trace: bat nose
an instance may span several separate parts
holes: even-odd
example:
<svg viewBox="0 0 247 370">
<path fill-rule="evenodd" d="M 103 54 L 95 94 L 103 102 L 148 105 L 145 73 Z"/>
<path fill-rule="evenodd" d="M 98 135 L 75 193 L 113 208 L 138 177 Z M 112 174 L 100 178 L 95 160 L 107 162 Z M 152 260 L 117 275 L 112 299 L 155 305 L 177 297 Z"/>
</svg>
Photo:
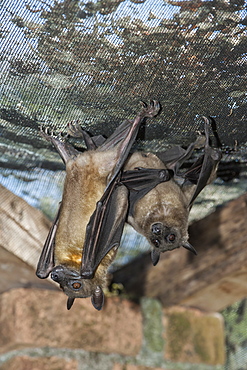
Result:
<svg viewBox="0 0 247 370">
<path fill-rule="evenodd" d="M 51 273 L 51 277 L 54 281 L 58 282 L 59 280 L 59 275 L 56 273 Z"/>
<path fill-rule="evenodd" d="M 156 235 L 161 235 L 163 226 L 161 223 L 154 223 L 151 228 L 152 233 L 154 233 Z"/>
<path fill-rule="evenodd" d="M 64 272 L 64 270 L 62 266 L 57 266 L 52 270 L 51 274 L 51 278 L 55 281 L 58 282 L 61 278 L 61 274 L 65 273 Z"/>
</svg>

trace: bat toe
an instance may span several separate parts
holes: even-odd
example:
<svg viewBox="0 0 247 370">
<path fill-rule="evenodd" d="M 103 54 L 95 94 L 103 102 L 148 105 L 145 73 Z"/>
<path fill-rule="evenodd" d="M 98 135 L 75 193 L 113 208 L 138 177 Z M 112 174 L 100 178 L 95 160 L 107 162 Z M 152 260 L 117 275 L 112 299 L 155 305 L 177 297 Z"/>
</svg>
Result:
<svg viewBox="0 0 247 370">
<path fill-rule="evenodd" d="M 143 115 L 146 117 L 155 117 L 160 111 L 161 107 L 159 102 L 155 100 L 151 100 L 149 104 L 142 102 L 141 103 L 143 107 Z"/>
</svg>

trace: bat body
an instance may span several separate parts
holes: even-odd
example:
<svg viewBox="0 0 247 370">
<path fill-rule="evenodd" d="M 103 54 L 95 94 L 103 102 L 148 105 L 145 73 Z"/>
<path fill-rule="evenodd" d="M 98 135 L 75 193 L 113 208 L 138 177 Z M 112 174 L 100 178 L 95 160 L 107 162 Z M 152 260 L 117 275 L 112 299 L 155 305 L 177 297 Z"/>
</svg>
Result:
<svg viewBox="0 0 247 370">
<path fill-rule="evenodd" d="M 39 278 L 46 278 L 51 272 L 51 278 L 58 283 L 68 297 L 67 308 L 71 307 L 75 298 L 82 298 L 91 297 L 95 309 L 101 309 L 104 302 L 103 288 L 106 284 L 107 276 L 107 269 L 115 257 L 120 241 L 127 213 L 129 200 L 128 195 L 133 190 L 128 189 L 127 185 L 134 189 L 135 197 L 143 194 L 156 185 L 155 176 L 158 181 L 167 181 L 170 177 L 169 172 L 151 170 L 151 176 L 147 170 L 130 172 L 124 181 L 120 181 L 121 172 L 142 121 L 145 117 L 153 117 L 159 112 L 160 106 L 155 101 L 143 106 L 142 110 L 133 121 L 127 121 L 120 125 L 111 136 L 98 147 L 86 133 L 76 125 L 70 125 L 69 130 L 76 136 L 82 136 L 90 150 L 81 153 L 60 136 L 54 136 L 43 132 L 43 136 L 54 145 L 66 165 L 66 175 L 62 203 L 49 233 L 39 260 L 36 273 Z M 146 185 L 139 187 L 139 182 L 148 184 L 148 190 Z"/>
<path fill-rule="evenodd" d="M 66 165 L 66 175 L 59 224 L 55 239 L 56 249 L 55 260 L 55 264 L 64 264 L 80 272 L 82 252 L 82 247 L 84 244 L 86 232 L 86 227 L 95 209 L 97 201 L 101 198 L 107 183 L 107 177 L 110 171 L 114 167 L 116 154 L 113 150 L 103 153 L 91 152 L 87 152 L 80 155 L 75 159 L 70 159 Z"/>
<path fill-rule="evenodd" d="M 107 151 L 90 151 L 80 154 L 74 159 L 70 159 L 66 164 L 66 177 L 60 215 L 59 222 L 55 238 L 55 252 L 54 257 L 55 266 L 59 265 L 67 268 L 65 269 L 67 276 L 71 270 L 75 272 L 76 281 L 70 279 L 69 284 L 63 285 L 64 292 L 71 297 L 73 292 L 73 298 L 84 298 L 89 296 L 93 296 L 95 291 L 104 288 L 106 281 L 107 269 L 114 259 L 117 249 L 113 247 L 104 257 L 98 266 L 92 279 L 81 279 L 80 274 L 81 264 L 87 226 L 99 200 L 102 196 L 106 187 L 108 178 L 115 166 L 118 154 L 117 149 L 112 149 Z M 127 192 L 125 186 L 120 186 L 117 190 L 118 213 L 116 217 L 125 219 L 127 210 Z M 52 278 L 59 281 L 59 277 L 58 270 L 61 274 L 61 268 L 52 272 Z"/>
<path fill-rule="evenodd" d="M 135 152 L 128 160 L 125 166 L 125 170 L 131 170 L 137 166 L 145 168 L 173 169 L 176 175 L 168 181 L 160 183 L 135 203 L 128 216 L 128 223 L 132 225 L 135 230 L 146 237 L 151 246 L 151 258 L 154 265 L 158 263 L 161 252 L 169 251 L 181 247 L 185 248 L 196 254 L 195 249 L 188 243 L 188 222 L 189 212 L 193 202 L 203 188 L 208 184 L 214 180 L 218 164 L 221 158 L 221 152 L 217 149 L 211 148 L 209 144 L 209 121 L 204 117 L 205 126 L 204 155 L 196 161 L 186 173 L 180 173 L 180 168 L 184 161 L 191 155 L 199 140 L 191 144 L 187 150 L 177 147 L 160 155 L 164 160 L 163 162 L 156 154 Z"/>
<path fill-rule="evenodd" d="M 152 247 L 158 248 L 160 252 L 174 249 L 186 244 L 188 240 L 188 218 L 189 212 L 188 205 L 189 201 L 187 192 L 186 194 L 172 177 L 169 181 L 159 184 L 151 190 L 142 198 L 136 202 L 133 213 L 128 216 L 128 221 L 134 228 L 138 232 L 145 236 Z M 151 153 L 145 153 L 135 152 L 126 163 L 125 170 L 130 170 L 138 166 L 145 168 L 166 168 L 165 164 L 155 155 Z"/>
</svg>

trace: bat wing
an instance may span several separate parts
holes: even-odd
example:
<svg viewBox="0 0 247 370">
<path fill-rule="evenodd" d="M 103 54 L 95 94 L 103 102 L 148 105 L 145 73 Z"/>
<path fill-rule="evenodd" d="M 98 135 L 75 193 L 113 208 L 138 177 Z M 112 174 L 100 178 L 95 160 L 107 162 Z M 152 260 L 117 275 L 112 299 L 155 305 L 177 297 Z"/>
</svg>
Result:
<svg viewBox="0 0 247 370">
<path fill-rule="evenodd" d="M 97 204 L 96 209 L 91 217 L 87 227 L 86 238 L 84 248 L 82 261 L 81 276 L 84 278 L 92 278 L 98 265 L 111 249 L 119 247 L 125 221 L 126 221 L 127 211 L 132 212 L 135 202 L 141 198 L 159 183 L 169 180 L 173 174 L 172 170 L 138 168 L 138 169 L 123 172 L 122 176 L 115 179 L 107 189 L 101 199 Z"/>
<path fill-rule="evenodd" d="M 103 142 L 101 144 L 99 140 L 98 142 L 100 143 L 102 151 L 111 149 L 115 147 L 127 134 L 130 128 L 134 121 L 132 120 L 125 120 L 118 126 L 110 137 L 104 140 L 106 141 Z M 93 136 L 93 140 L 95 141 L 98 139 L 94 137 Z"/>
<path fill-rule="evenodd" d="M 128 214 L 133 216 L 135 203 L 140 199 L 144 197 L 147 193 L 159 184 L 166 181 L 169 181 L 173 175 L 173 171 L 169 169 L 157 169 L 141 168 L 137 168 L 133 170 L 124 171 L 121 177 L 121 182 L 128 188 L 129 192 L 129 207 Z"/>
<path fill-rule="evenodd" d="M 108 186 L 110 186 L 112 180 L 113 182 L 122 169 L 129 154 L 132 146 L 135 140 L 141 124 L 145 118 L 150 117 L 154 117 L 159 113 L 160 109 L 160 105 L 158 101 L 151 101 L 150 104 L 142 103 L 142 110 L 137 114 L 136 118 L 132 121 L 127 121 L 123 122 L 119 129 L 115 130 L 115 133 L 97 150 L 107 150 L 108 145 L 112 146 L 117 147 L 118 155 L 118 159 L 113 170 L 110 182 L 109 181 Z"/>
<path fill-rule="evenodd" d="M 185 173 L 185 178 L 197 177 L 197 184 L 194 192 L 192 196 L 189 205 L 190 207 L 194 201 L 199 194 L 208 183 L 212 181 L 217 169 L 218 163 L 220 162 L 222 155 L 220 149 L 211 147 L 209 141 L 209 128 L 210 124 L 208 119 L 205 117 L 203 117 L 205 122 L 205 134 L 206 138 L 204 150 L 204 154 L 190 169 L 190 170 Z"/>
<path fill-rule="evenodd" d="M 116 179 L 107 189 L 98 203 L 97 203 L 96 208 L 87 226 L 86 235 L 83 252 L 81 271 L 81 276 L 84 278 L 93 278 L 96 269 L 102 260 L 113 247 L 115 250 L 119 247 L 128 208 L 128 191 L 126 187 L 118 183 L 118 179 Z"/>
<path fill-rule="evenodd" d="M 175 146 L 165 152 L 157 153 L 157 155 L 165 164 L 169 168 L 174 170 L 174 174 L 179 178 L 180 178 L 181 186 L 189 184 L 194 185 L 195 189 L 190 201 L 189 202 L 188 207 L 190 207 L 196 198 L 203 189 L 210 181 L 213 177 L 216 171 L 218 164 L 221 159 L 221 153 L 220 149 L 211 147 L 209 141 L 209 130 L 210 124 L 209 120 L 205 117 L 203 117 L 205 123 L 204 127 L 205 133 L 204 153 L 186 172 L 182 173 L 180 169 L 183 163 L 189 158 L 190 158 L 195 148 L 200 140 L 200 137 L 193 143 L 189 145 L 189 146 L 186 150 L 179 146 Z"/>
<path fill-rule="evenodd" d="M 106 140 L 102 135 L 92 136 L 89 135 L 88 132 L 83 129 L 80 125 L 78 121 L 71 121 L 67 126 L 68 134 L 73 137 L 82 138 L 84 141 L 86 145 L 88 150 L 94 150 L 96 149 L 103 144 Z"/>
<path fill-rule="evenodd" d="M 128 132 L 133 121 L 129 120 L 125 120 L 119 127 L 117 127 L 113 134 L 107 139 L 102 135 L 90 136 L 87 131 L 86 131 L 80 126 L 78 122 L 70 122 L 68 125 L 68 134 L 74 137 L 79 137 L 84 140 L 88 150 L 96 150 L 97 148 L 101 151 L 109 150 L 113 148 L 120 142 L 121 142 Z"/>
<path fill-rule="evenodd" d="M 51 227 L 46 240 L 41 254 L 38 263 L 36 271 L 36 275 L 40 278 L 42 279 L 47 278 L 49 274 L 52 270 L 55 264 L 54 263 L 54 257 L 55 237 L 56 233 L 58 224 L 60 211 L 61 207 L 60 203 L 59 209 L 56 216 L 54 221 Z"/>
<path fill-rule="evenodd" d="M 131 148 L 136 138 L 140 125 L 144 118 L 156 116 L 161 108 L 157 101 L 151 101 L 149 105 L 143 104 L 143 108 L 133 121 L 125 121 L 97 150 L 104 151 L 115 147 L 117 151 L 117 160 L 103 195 L 97 204 L 96 209 L 91 217 L 87 227 L 82 259 L 81 274 L 82 278 L 92 278 L 97 267 L 102 260 L 112 248 L 118 249 L 128 208 L 128 189 L 120 181 L 121 170 L 129 154 Z"/>
<path fill-rule="evenodd" d="M 186 149 L 185 149 L 180 146 L 174 146 L 166 151 L 156 153 L 157 156 L 164 162 L 167 167 L 173 170 L 175 174 L 178 174 L 179 170 L 182 165 L 191 155 L 194 149 L 197 142 L 196 140 L 194 143 L 190 144 L 188 148 Z"/>
</svg>

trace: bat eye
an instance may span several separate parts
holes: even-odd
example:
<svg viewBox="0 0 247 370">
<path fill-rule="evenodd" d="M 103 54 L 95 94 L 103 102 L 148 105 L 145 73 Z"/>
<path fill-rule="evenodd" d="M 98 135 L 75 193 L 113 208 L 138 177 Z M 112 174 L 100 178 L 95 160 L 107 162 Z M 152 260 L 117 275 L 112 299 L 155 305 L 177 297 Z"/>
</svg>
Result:
<svg viewBox="0 0 247 370">
<path fill-rule="evenodd" d="M 176 238 L 175 234 L 169 234 L 167 238 L 169 240 L 167 241 L 174 242 Z"/>
<path fill-rule="evenodd" d="M 72 285 L 73 288 L 77 290 L 80 289 L 81 285 L 82 284 L 78 282 L 74 282 Z"/>
</svg>

